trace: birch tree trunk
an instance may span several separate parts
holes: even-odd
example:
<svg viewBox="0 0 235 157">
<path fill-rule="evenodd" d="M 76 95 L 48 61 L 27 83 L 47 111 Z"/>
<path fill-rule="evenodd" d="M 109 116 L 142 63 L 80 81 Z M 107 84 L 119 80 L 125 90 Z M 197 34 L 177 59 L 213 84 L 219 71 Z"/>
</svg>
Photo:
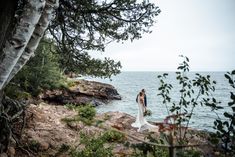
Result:
<svg viewBox="0 0 235 157">
<path fill-rule="evenodd" d="M 47 0 L 46 3 L 45 7 L 38 23 L 36 26 L 32 36 L 31 37 L 27 46 L 21 57 L 19 59 L 12 71 L 6 83 L 7 85 L 10 81 L 18 72 L 27 62 L 33 55 L 34 57 L 34 53 L 37 48 L 40 41 L 44 34 L 44 33 L 53 17 L 54 14 L 53 13 L 56 8 L 58 8 L 59 2 L 59 0 L 57 0 L 51 1 Z"/>
<path fill-rule="evenodd" d="M 0 70 L 0 90 L 2 90 L 5 85 L 12 70 L 17 62 L 24 51 L 32 35 L 35 28 L 35 26 L 38 22 L 41 15 L 41 12 L 45 5 L 45 0 L 27 0 L 27 3 L 25 7 L 14 32 L 12 36 L 12 38 L 7 41 L 6 42 L 3 49 L 3 56 L 0 56 L 1 57 Z"/>
</svg>

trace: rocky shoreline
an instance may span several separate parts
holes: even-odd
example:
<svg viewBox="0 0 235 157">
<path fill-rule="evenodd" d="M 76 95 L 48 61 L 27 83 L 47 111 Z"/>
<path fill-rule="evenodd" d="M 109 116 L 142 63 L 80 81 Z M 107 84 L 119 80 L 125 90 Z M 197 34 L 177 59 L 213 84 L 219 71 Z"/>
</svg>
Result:
<svg viewBox="0 0 235 157">
<path fill-rule="evenodd" d="M 144 139 L 144 133 L 137 132 L 135 128 L 132 128 L 129 124 L 134 122 L 134 117 L 124 113 L 118 112 L 110 112 L 103 114 L 98 115 L 95 117 L 95 121 L 102 121 L 102 127 L 95 125 L 87 125 L 81 122 L 64 123 L 61 119 L 75 116 L 78 113 L 63 106 L 59 105 L 52 105 L 44 103 L 40 103 L 39 105 L 30 104 L 27 109 L 27 121 L 23 136 L 22 137 L 22 143 L 27 147 L 32 147 L 36 142 L 37 150 L 38 151 L 35 155 L 35 152 L 29 155 L 21 149 L 11 147 L 10 150 L 15 150 L 11 152 L 8 151 L 8 156 L 22 157 L 23 156 L 57 156 L 59 149 L 62 145 L 77 146 L 81 140 L 79 135 L 81 132 L 86 133 L 87 137 L 97 134 L 101 133 L 108 129 L 116 129 L 125 132 L 134 136 L 138 136 L 139 138 Z M 121 154 L 126 155 L 131 153 L 133 151 L 131 149 L 127 148 L 121 143 L 116 143 L 113 152 L 118 156 Z M 58 155 L 60 157 L 69 157 L 67 153 Z M 132 139 L 128 140 L 133 143 L 139 142 L 133 139 Z"/>
<path fill-rule="evenodd" d="M 45 91 L 40 95 L 41 103 L 31 103 L 26 110 L 26 124 L 20 141 L 21 147 L 17 147 L 16 143 L 11 145 L 8 149 L 8 153 L 0 154 L 0 157 L 38 157 L 45 156 L 68 157 L 71 155 L 67 152 L 61 152 L 61 148 L 65 146 L 74 147 L 78 146 L 80 142 L 80 133 L 85 133 L 88 138 L 94 135 L 98 136 L 108 130 L 112 130 L 114 129 L 121 132 L 125 135 L 125 142 L 112 142 L 113 148 L 112 153 L 117 157 L 127 157 L 134 153 L 134 149 L 126 146 L 125 143 L 134 144 L 140 144 L 146 141 L 146 137 L 149 135 L 149 131 L 138 132 L 136 128 L 131 127 L 131 123 L 135 122 L 135 117 L 121 112 L 109 112 L 101 114 L 97 114 L 94 119 L 94 121 L 91 125 L 87 125 L 81 121 L 75 121 L 66 123 L 62 120 L 65 118 L 72 118 L 78 114 L 78 111 L 68 109 L 65 104 L 81 105 L 90 104 L 94 106 L 98 106 L 113 100 L 121 100 L 121 97 L 115 88 L 111 85 L 93 81 L 80 80 L 76 80 L 73 86 L 68 89 L 48 91 Z M 196 149 L 200 150 L 205 156 L 215 157 L 219 157 L 220 154 L 216 155 L 216 151 L 209 143 L 207 139 L 208 137 L 208 133 L 202 133 L 196 130 L 192 130 L 190 137 L 190 144 L 199 144 L 203 146 Z M 151 122 L 152 124 L 159 125 L 160 129 L 160 123 L 155 122 Z M 154 136 L 159 139 L 159 131 Z M 111 144 L 108 142 L 107 146 Z"/>
<path fill-rule="evenodd" d="M 81 79 L 79 80 L 74 80 L 74 85 L 68 89 L 54 90 L 47 90 L 40 94 L 39 98 L 50 103 L 61 104 L 68 104 L 81 105 L 90 104 L 94 106 L 97 106 L 102 105 L 109 102 L 113 100 L 121 100 L 121 97 L 117 90 L 112 85 L 94 81 L 89 81 Z"/>
<path fill-rule="evenodd" d="M 112 151 L 115 157 L 127 157 L 135 151 L 130 147 L 126 147 L 125 143 L 134 144 L 140 144 L 144 141 L 150 141 L 145 138 L 149 135 L 149 131 L 138 132 L 136 128 L 131 127 L 131 123 L 135 121 L 134 117 L 125 113 L 119 112 L 108 112 L 103 114 L 99 114 L 95 116 L 94 121 L 91 125 L 87 125 L 80 121 L 74 121 L 69 123 L 65 123 L 62 119 L 66 118 L 70 118 L 74 117 L 77 113 L 76 111 L 67 109 L 65 106 L 48 104 L 43 102 L 37 105 L 31 104 L 27 107 L 27 122 L 22 136 L 21 143 L 23 146 L 22 148 L 11 146 L 7 152 L 4 157 L 44 157 L 49 156 L 64 157 L 68 157 L 71 155 L 67 152 L 60 152 L 61 147 L 65 146 L 75 147 L 79 145 L 80 141 L 80 133 L 85 133 L 88 138 L 92 137 L 94 135 L 99 135 L 103 133 L 107 130 L 115 129 L 125 134 L 125 142 L 112 142 L 113 149 Z M 212 155 L 211 157 L 218 157 L 212 154 L 213 148 L 208 145 L 208 141 L 205 139 L 207 135 L 199 132 L 194 132 L 191 136 L 191 140 L 190 144 L 202 144 L 202 147 L 198 148 L 203 151 L 203 153 L 208 155 Z M 159 138 L 159 134 L 155 134 L 155 138 Z M 107 145 L 111 145 L 108 142 Z M 4 155 L 0 155 L 2 157 Z"/>
</svg>

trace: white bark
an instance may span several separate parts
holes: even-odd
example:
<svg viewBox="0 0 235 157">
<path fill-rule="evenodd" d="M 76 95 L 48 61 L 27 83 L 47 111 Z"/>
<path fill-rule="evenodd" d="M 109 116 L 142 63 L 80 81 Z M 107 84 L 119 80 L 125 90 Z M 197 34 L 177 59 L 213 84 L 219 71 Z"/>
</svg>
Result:
<svg viewBox="0 0 235 157">
<path fill-rule="evenodd" d="M 22 54 L 24 52 L 25 48 L 29 41 L 35 28 L 35 26 L 38 22 L 41 15 L 41 11 L 45 5 L 45 1 L 43 0 L 28 0 L 26 6 L 25 6 L 22 14 L 14 32 L 11 39 L 5 43 L 3 51 L 4 56 L 0 64 L 0 90 L 2 90 L 5 85 L 12 70 Z"/>
<path fill-rule="evenodd" d="M 46 3 L 45 7 L 38 23 L 36 26 L 34 31 L 25 50 L 20 58 L 16 64 L 9 77 L 6 84 L 8 83 L 27 62 L 33 55 L 34 57 L 34 53 L 37 48 L 40 41 L 44 34 L 44 33 L 48 26 L 50 22 L 53 18 L 54 13 L 53 13 L 56 8 L 57 8 L 59 4 L 59 0 L 55 0 L 54 2 L 50 1 L 47 0 Z"/>
</svg>

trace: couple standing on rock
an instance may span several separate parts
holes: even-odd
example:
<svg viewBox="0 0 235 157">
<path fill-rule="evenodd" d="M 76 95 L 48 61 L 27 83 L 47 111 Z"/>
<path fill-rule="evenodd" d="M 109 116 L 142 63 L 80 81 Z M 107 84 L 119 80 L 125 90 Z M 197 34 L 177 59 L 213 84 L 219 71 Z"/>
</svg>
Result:
<svg viewBox="0 0 235 157">
<path fill-rule="evenodd" d="M 147 122 L 145 118 L 144 119 L 144 114 L 147 110 L 146 111 L 147 103 L 147 98 L 145 92 L 145 91 L 143 88 L 140 93 L 137 96 L 136 101 L 138 104 L 138 113 L 136 117 L 136 121 L 130 125 L 133 127 L 139 128 L 138 129 L 138 131 L 148 130 L 156 132 L 158 131 L 158 127 L 151 124 Z"/>
<path fill-rule="evenodd" d="M 145 89 L 142 89 L 138 94 L 136 98 L 136 102 L 138 103 L 138 99 L 141 99 L 139 100 L 143 107 L 143 112 L 144 114 L 147 110 L 147 97 L 145 91 Z"/>
</svg>

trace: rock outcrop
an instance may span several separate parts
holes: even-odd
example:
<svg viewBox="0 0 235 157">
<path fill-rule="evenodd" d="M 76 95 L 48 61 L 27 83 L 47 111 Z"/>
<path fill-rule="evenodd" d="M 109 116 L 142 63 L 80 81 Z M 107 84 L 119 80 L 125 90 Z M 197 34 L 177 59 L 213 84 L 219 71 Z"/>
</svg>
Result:
<svg viewBox="0 0 235 157">
<path fill-rule="evenodd" d="M 64 145 L 77 146 L 80 141 L 80 132 L 86 133 L 87 136 L 97 134 L 104 132 L 109 129 L 116 129 L 125 132 L 134 136 L 138 136 L 139 138 L 144 139 L 144 134 L 136 131 L 137 130 L 129 125 L 134 122 L 135 118 L 125 113 L 117 112 L 109 112 L 104 114 L 100 114 L 95 117 L 95 121 L 102 121 L 102 127 L 94 125 L 86 125 L 80 121 L 77 121 L 69 123 L 65 123 L 60 119 L 66 118 L 70 118 L 74 117 L 78 113 L 74 111 L 66 109 L 64 106 L 58 105 L 50 105 L 45 103 L 41 103 L 37 105 L 30 104 L 27 110 L 27 121 L 21 143 L 24 143 L 27 147 L 33 151 L 37 151 L 38 154 L 33 154 L 36 156 L 57 156 L 58 150 Z M 114 154 L 130 154 L 131 150 L 120 143 L 117 143 L 113 150 Z M 15 157 L 28 156 L 21 149 L 17 149 Z M 129 139 L 130 142 L 135 143 L 138 141 Z M 63 157 L 69 157 L 69 155 L 63 154 Z M 120 156 L 116 155 L 114 156 Z"/>
<path fill-rule="evenodd" d="M 77 112 L 68 109 L 63 106 L 59 105 L 50 105 L 45 103 L 41 103 L 38 105 L 30 105 L 27 109 L 27 121 L 24 132 L 22 137 L 21 144 L 23 144 L 23 149 L 16 148 L 18 149 L 10 151 L 17 157 L 21 157 L 23 156 L 28 157 L 49 156 L 68 157 L 71 155 L 61 151 L 67 147 L 64 146 L 68 145 L 72 147 L 77 147 L 80 142 L 80 132 L 85 133 L 88 139 L 94 134 L 99 135 L 110 129 L 114 129 L 124 133 L 125 137 L 125 141 L 120 143 L 112 143 L 114 157 L 121 157 L 128 156 L 133 153 L 133 149 L 125 146 L 125 142 L 127 142 L 131 144 L 139 144 L 148 139 L 144 138 L 150 133 L 148 131 L 144 132 L 137 132 L 136 128 L 131 127 L 131 123 L 135 122 L 135 118 L 125 113 L 119 112 L 109 112 L 102 114 L 96 115 L 95 119 L 92 125 L 86 125 L 80 121 L 70 121 L 68 124 L 60 119 L 67 118 L 71 118 L 76 116 Z M 201 138 L 198 136 L 194 136 L 196 137 L 190 139 L 193 143 L 197 143 L 206 144 L 208 141 L 200 141 L 206 139 L 206 137 Z M 200 149 L 204 151 L 211 150 L 208 154 L 212 153 L 211 147 L 204 145 L 203 144 L 203 148 Z M 200 135 L 197 132 L 192 135 Z M 156 134 L 156 138 L 160 138 L 158 134 Z M 10 156 L 10 153 L 6 154 L 6 156 Z"/>
<path fill-rule="evenodd" d="M 68 89 L 54 90 L 46 90 L 38 97 L 46 101 L 58 104 L 75 104 L 80 105 L 87 104 L 91 104 L 95 106 L 101 105 L 108 102 L 112 100 L 121 100 L 121 97 L 115 88 L 111 85 L 94 81 L 80 80 L 76 80 L 74 83 L 76 84 Z"/>
</svg>

